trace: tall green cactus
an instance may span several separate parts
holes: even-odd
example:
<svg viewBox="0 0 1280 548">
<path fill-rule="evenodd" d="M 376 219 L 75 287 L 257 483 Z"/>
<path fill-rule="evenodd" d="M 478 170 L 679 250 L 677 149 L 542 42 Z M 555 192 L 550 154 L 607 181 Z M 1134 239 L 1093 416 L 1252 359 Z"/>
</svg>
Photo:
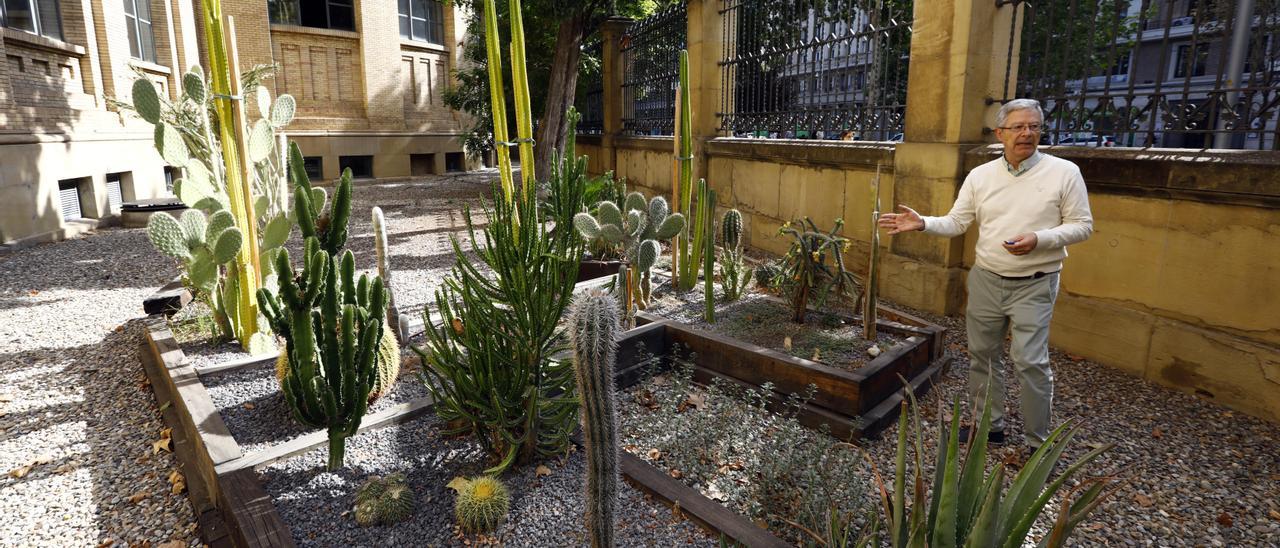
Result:
<svg viewBox="0 0 1280 548">
<path fill-rule="evenodd" d="M 614 385 L 615 360 L 619 325 L 619 315 L 615 300 L 603 293 L 587 292 L 575 298 L 569 318 L 569 333 L 572 346 L 578 392 L 582 409 L 587 460 L 586 513 L 587 530 L 593 548 L 614 547 L 614 523 L 619 491 L 618 423 Z"/>
<path fill-rule="evenodd" d="M 349 167 L 342 172 L 329 212 L 322 213 L 326 198 L 325 192 L 321 189 L 312 187 L 305 172 L 302 155 L 296 143 L 292 143 L 290 152 L 291 176 L 294 182 L 295 217 L 304 238 L 316 238 L 323 249 L 331 255 L 336 255 L 344 247 L 348 237 L 348 222 L 350 218 L 352 198 L 352 173 Z"/>
<path fill-rule="evenodd" d="M 367 410 L 368 400 L 376 378 L 387 296 L 380 278 L 363 275 L 355 282 L 354 256 L 349 250 L 343 253 L 340 263 L 331 259 L 314 236 L 306 240 L 304 267 L 299 278 L 295 283 L 287 249 L 277 256 L 279 298 L 265 288 L 259 290 L 258 298 L 263 305 L 263 313 L 277 334 L 285 338 L 289 362 L 283 393 L 297 420 L 310 427 L 327 429 L 329 437 L 328 470 L 336 470 L 343 465 L 346 438 L 356 433 Z"/>
<path fill-rule="evenodd" d="M 743 228 L 743 221 L 741 213 L 736 209 L 730 209 L 723 216 L 721 222 L 722 233 L 721 240 L 720 275 L 724 298 L 728 301 L 738 300 L 744 292 L 752 274 L 744 265 L 741 236 Z"/>
<path fill-rule="evenodd" d="M 682 49 L 679 56 L 679 92 L 678 113 L 679 127 L 676 137 L 678 141 L 678 201 L 674 204 L 674 209 L 683 213 L 690 225 L 690 230 L 686 231 L 673 247 L 677 256 L 673 262 L 675 266 L 673 273 L 675 287 L 681 291 L 689 291 L 697 285 L 699 274 L 704 268 L 706 262 L 704 255 L 708 248 L 706 240 L 712 232 L 707 230 L 707 226 L 713 224 L 714 202 L 708 193 L 709 189 L 704 179 L 699 180 L 695 192 L 692 163 L 692 117 L 689 80 L 688 53 Z M 705 276 L 711 277 L 713 273 L 708 269 Z M 696 207 L 694 201 L 695 195 L 697 200 Z"/>
<path fill-rule="evenodd" d="M 705 192 L 699 202 L 699 220 L 705 219 L 703 242 L 705 248 L 703 252 L 704 292 L 704 319 L 709 323 L 715 323 L 714 311 L 715 301 L 713 281 L 714 277 L 713 271 L 714 253 L 714 220 L 715 192 L 706 188 L 704 180 L 700 186 L 700 192 Z"/>
</svg>

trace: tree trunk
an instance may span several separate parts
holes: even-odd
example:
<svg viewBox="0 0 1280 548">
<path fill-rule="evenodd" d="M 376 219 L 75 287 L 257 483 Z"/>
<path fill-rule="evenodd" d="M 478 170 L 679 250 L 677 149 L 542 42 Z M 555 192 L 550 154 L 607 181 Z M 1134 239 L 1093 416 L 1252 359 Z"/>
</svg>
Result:
<svg viewBox="0 0 1280 548">
<path fill-rule="evenodd" d="M 535 173 L 545 180 L 551 175 L 551 166 L 555 151 L 562 150 L 566 139 L 567 127 L 566 111 L 574 102 L 581 53 L 580 48 L 586 33 L 585 17 L 580 14 L 568 18 L 561 22 L 557 33 L 556 48 L 552 63 L 543 117 L 540 121 L 536 137 L 535 164 Z"/>
</svg>

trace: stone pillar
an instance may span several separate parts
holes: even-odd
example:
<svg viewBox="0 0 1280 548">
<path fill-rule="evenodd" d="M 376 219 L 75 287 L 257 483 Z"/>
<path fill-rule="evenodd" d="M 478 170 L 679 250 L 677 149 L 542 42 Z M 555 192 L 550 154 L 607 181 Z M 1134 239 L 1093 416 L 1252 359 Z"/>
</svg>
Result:
<svg viewBox="0 0 1280 548">
<path fill-rule="evenodd" d="M 963 152 L 986 142 L 984 127 L 999 105 L 988 105 L 988 98 L 1000 96 L 1012 8 L 997 9 L 991 0 L 935 0 L 916 3 L 910 59 L 904 139 L 895 152 L 894 205 L 906 204 L 923 215 L 942 215 L 949 211 L 964 177 Z M 904 304 L 934 312 L 959 313 L 964 303 L 964 255 L 973 244 L 971 235 L 947 239 L 916 233 L 892 236 L 891 255 L 885 257 L 887 275 L 882 277 L 881 295 Z"/>
<path fill-rule="evenodd" d="M 717 115 L 721 106 L 721 69 L 719 65 L 724 50 L 724 32 L 719 0 L 690 0 L 687 4 L 688 29 L 687 34 L 687 49 L 689 53 L 689 77 L 691 90 L 692 130 L 694 138 L 694 180 L 705 178 L 708 172 L 709 160 L 706 153 L 706 142 L 719 136 L 720 121 Z M 709 185 L 723 194 L 727 193 L 727 181 L 708 181 Z"/>
<path fill-rule="evenodd" d="M 611 17 L 601 25 L 602 53 L 602 83 L 603 129 L 601 139 L 601 171 L 617 170 L 615 141 L 622 131 L 623 102 L 624 98 L 622 86 L 625 77 L 620 48 L 622 39 L 628 26 L 634 21 L 630 18 L 618 17 Z"/>
<path fill-rule="evenodd" d="M 402 95 L 400 43 L 399 38 L 397 4 L 393 2 L 381 2 L 366 1 L 358 3 L 356 29 L 360 34 L 361 67 L 363 74 L 366 114 L 373 129 L 394 130 L 404 130 L 404 100 Z"/>
</svg>

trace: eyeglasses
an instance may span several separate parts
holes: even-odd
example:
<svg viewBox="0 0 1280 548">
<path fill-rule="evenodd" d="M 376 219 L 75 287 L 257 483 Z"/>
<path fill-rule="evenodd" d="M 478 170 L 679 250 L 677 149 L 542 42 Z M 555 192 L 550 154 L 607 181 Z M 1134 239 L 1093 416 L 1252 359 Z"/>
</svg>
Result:
<svg viewBox="0 0 1280 548">
<path fill-rule="evenodd" d="M 1010 130 L 1016 133 L 1021 133 L 1026 130 L 1028 130 L 1032 133 L 1040 133 L 1043 127 L 1041 124 L 1019 124 L 1014 126 L 1002 127 L 998 127 L 998 129 Z"/>
</svg>

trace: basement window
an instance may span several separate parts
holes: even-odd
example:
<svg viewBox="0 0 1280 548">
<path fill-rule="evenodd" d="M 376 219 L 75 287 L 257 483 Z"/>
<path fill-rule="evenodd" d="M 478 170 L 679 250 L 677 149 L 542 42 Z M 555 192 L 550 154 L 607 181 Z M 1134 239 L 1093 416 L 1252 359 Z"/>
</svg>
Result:
<svg viewBox="0 0 1280 548">
<path fill-rule="evenodd" d="M 81 204 L 81 186 L 90 180 L 87 178 L 78 178 L 59 181 L 59 198 L 61 214 L 63 221 L 84 218 Z"/>
<path fill-rule="evenodd" d="M 339 171 L 341 172 L 348 168 L 352 169 L 352 179 L 365 179 L 374 177 L 372 165 L 373 160 L 373 156 L 369 155 L 362 156 L 339 156 Z"/>
<path fill-rule="evenodd" d="M 463 152 L 450 152 L 445 155 L 446 172 L 458 172 L 465 171 L 465 156 Z"/>
<path fill-rule="evenodd" d="M 435 173 L 434 160 L 435 162 L 435 154 L 410 154 L 410 174 L 414 176 L 430 175 Z"/>
</svg>

